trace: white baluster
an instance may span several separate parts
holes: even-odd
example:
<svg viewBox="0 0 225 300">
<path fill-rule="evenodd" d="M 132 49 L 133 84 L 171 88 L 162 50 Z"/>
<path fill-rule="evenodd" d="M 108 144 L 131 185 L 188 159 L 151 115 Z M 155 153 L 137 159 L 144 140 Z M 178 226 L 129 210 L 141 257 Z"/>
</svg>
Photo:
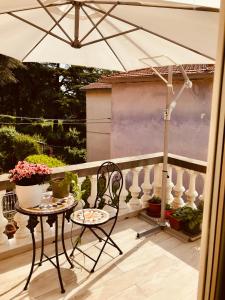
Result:
<svg viewBox="0 0 225 300">
<path fill-rule="evenodd" d="M 197 173 L 189 170 L 188 172 L 190 177 L 189 186 L 188 190 L 185 193 L 187 197 L 187 201 L 186 206 L 190 207 L 194 209 L 196 209 L 197 208 L 194 202 L 195 202 L 195 200 L 198 195 L 195 185 L 196 181 Z"/>
<path fill-rule="evenodd" d="M 200 173 L 201 177 L 202 175 L 203 181 L 203 193 L 199 196 L 199 200 L 204 202 L 205 197 L 205 193 L 206 187 L 205 180 L 206 174 Z"/>
<path fill-rule="evenodd" d="M 96 199 L 97 191 L 97 177 L 96 175 L 92 175 L 90 179 L 91 181 L 91 193 L 88 199 L 88 201 L 90 205 L 90 207 L 93 207 Z"/>
<path fill-rule="evenodd" d="M 172 203 L 174 199 L 173 195 L 172 194 L 172 190 L 174 186 L 173 182 L 172 181 L 172 167 L 170 166 L 168 166 L 168 171 L 167 186 L 167 192 L 166 203 L 171 204 L 172 204 Z"/>
<path fill-rule="evenodd" d="M 8 221 L 4 216 L 3 214 L 2 199 L 5 194 L 5 192 L 7 191 L 4 190 L 0 191 L 0 244 L 4 244 L 8 243 L 8 239 L 6 235 L 4 234 L 5 228 L 5 227 L 8 223 Z"/>
<path fill-rule="evenodd" d="M 132 168 L 131 170 L 133 174 L 133 177 L 132 184 L 129 190 L 130 190 L 132 198 L 131 198 L 129 202 L 129 206 L 131 210 L 137 210 L 141 208 L 142 207 L 139 199 L 138 198 L 139 195 L 141 191 L 141 187 L 140 189 L 138 182 L 139 173 L 141 169 L 142 168 L 138 167 L 136 168 Z"/>
<path fill-rule="evenodd" d="M 28 237 L 30 237 L 30 233 L 27 227 L 26 227 L 28 223 L 28 216 L 21 214 L 17 212 L 14 217 L 14 219 L 16 222 L 18 227 L 19 227 L 14 235 L 16 239 L 22 239 Z"/>
<path fill-rule="evenodd" d="M 126 202 L 126 199 L 128 194 L 128 190 L 126 188 L 126 177 L 129 171 L 130 170 L 122 170 L 123 181 L 123 185 L 120 196 L 119 209 L 119 214 L 123 214 L 129 210 L 128 206 Z"/>
<path fill-rule="evenodd" d="M 154 166 L 154 173 L 153 190 L 153 196 L 159 197 L 161 198 L 162 194 L 161 196 L 162 190 L 162 164 L 158 164 Z"/>
<path fill-rule="evenodd" d="M 142 206 L 144 208 L 148 207 L 148 201 L 150 198 L 150 192 L 152 188 L 152 185 L 150 183 L 150 174 L 151 170 L 153 167 L 152 165 L 148 165 L 143 167 L 144 171 L 144 181 L 142 185 L 141 185 L 143 192 L 143 194 L 141 198 Z"/>
<path fill-rule="evenodd" d="M 176 184 L 173 189 L 175 196 L 173 201 L 172 204 L 171 203 L 173 209 L 176 209 L 185 205 L 184 201 L 182 197 L 183 193 L 185 190 L 184 186 L 183 185 L 183 175 L 184 171 L 183 169 L 179 167 L 175 167 L 176 173 L 177 173 L 177 177 Z"/>
</svg>

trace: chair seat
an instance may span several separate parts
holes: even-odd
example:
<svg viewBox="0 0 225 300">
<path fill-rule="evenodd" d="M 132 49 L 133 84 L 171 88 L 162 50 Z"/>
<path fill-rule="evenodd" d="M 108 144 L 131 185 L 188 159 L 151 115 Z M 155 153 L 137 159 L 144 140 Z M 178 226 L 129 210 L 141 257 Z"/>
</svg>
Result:
<svg viewBox="0 0 225 300">
<path fill-rule="evenodd" d="M 83 209 L 76 211 L 71 215 L 71 219 L 74 223 L 82 225 L 87 225 L 85 226 L 92 225 L 98 225 L 102 224 L 106 222 L 110 219 L 110 216 L 108 212 L 104 210 L 100 209 L 90 208 L 86 208 L 88 209 Z"/>
</svg>

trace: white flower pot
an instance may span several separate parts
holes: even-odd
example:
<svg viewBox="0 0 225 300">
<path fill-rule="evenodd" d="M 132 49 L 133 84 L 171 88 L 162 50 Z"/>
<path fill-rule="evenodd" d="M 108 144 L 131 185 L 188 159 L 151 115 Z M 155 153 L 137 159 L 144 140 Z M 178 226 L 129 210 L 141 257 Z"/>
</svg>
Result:
<svg viewBox="0 0 225 300">
<path fill-rule="evenodd" d="M 19 205 L 23 208 L 27 208 L 36 206 L 40 204 L 42 200 L 42 192 L 43 190 L 42 185 L 38 185 L 39 184 L 35 185 L 27 186 L 22 186 L 16 185 L 16 194 L 18 199 Z"/>
</svg>

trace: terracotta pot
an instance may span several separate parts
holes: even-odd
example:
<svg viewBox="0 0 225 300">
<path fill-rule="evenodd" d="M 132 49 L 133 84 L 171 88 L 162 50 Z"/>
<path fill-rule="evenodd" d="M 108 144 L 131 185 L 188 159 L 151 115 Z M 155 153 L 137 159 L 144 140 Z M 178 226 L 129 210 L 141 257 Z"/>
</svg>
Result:
<svg viewBox="0 0 225 300">
<path fill-rule="evenodd" d="M 23 209 L 23 207 L 25 208 L 34 207 L 40 204 L 42 200 L 42 185 L 36 184 L 38 185 L 24 186 L 16 185 L 16 193 L 19 204 Z"/>
<path fill-rule="evenodd" d="M 173 212 L 173 210 L 165 210 L 165 218 L 168 219 L 169 219 L 169 217 Z"/>
<path fill-rule="evenodd" d="M 179 231 L 180 230 L 183 228 L 183 220 L 178 219 L 174 217 L 171 215 L 170 214 L 169 219 L 170 227 L 174 229 Z"/>
<path fill-rule="evenodd" d="M 160 218 L 161 212 L 161 203 L 157 204 L 159 203 L 148 203 L 148 207 L 147 212 L 149 216 L 157 218 Z"/>
</svg>

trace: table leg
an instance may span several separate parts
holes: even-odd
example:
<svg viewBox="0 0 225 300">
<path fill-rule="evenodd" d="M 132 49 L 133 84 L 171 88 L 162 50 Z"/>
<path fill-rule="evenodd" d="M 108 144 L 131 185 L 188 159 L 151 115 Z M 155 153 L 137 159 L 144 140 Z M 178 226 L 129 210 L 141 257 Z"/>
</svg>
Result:
<svg viewBox="0 0 225 300">
<path fill-rule="evenodd" d="M 42 261 L 44 252 L 44 231 L 43 224 L 43 220 L 42 216 L 40 216 L 41 230 L 41 253 L 39 265 L 40 266 L 42 265 Z"/>
<path fill-rule="evenodd" d="M 74 266 L 70 259 L 68 255 L 65 247 L 64 234 L 65 217 L 65 216 L 64 212 L 63 214 L 62 225 L 62 232 L 61 234 L 62 238 L 62 242 L 63 250 L 67 260 L 69 263 L 72 269 L 73 267 L 74 269 Z"/>
<path fill-rule="evenodd" d="M 65 291 L 62 280 L 60 269 L 58 253 L 58 216 L 56 216 L 55 225 L 55 248 L 56 262 L 56 266 L 58 274 L 58 276 L 61 288 L 61 293 L 65 293 Z"/>
<path fill-rule="evenodd" d="M 35 216 L 29 216 L 29 218 L 27 228 L 30 230 L 32 238 L 32 244 L 33 252 L 32 259 L 32 263 L 30 271 L 26 284 L 24 288 L 24 290 L 26 290 L 29 284 L 33 271 L 35 263 L 36 247 L 35 239 L 34 234 L 34 229 L 37 224 L 38 224 L 37 217 Z"/>
</svg>

